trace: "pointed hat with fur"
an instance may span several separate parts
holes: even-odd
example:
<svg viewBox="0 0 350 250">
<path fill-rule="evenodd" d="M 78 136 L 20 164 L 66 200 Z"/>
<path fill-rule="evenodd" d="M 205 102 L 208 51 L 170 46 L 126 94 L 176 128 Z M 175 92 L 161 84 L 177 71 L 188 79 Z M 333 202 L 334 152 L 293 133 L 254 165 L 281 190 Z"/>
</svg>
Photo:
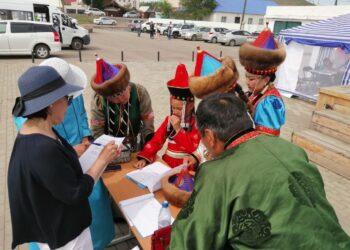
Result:
<svg viewBox="0 0 350 250">
<path fill-rule="evenodd" d="M 129 72 L 125 64 L 117 64 L 113 65 L 100 58 L 96 58 L 96 73 L 92 77 L 90 81 L 91 86 L 94 91 L 103 96 L 110 96 L 114 94 L 118 93 L 124 90 L 128 86 L 130 78 Z"/>
<path fill-rule="evenodd" d="M 253 74 L 264 75 L 269 75 L 273 74 L 277 71 L 277 67 L 283 62 L 286 56 L 286 53 L 283 45 L 276 41 L 272 32 L 267 28 L 261 32 L 257 38 L 253 43 L 246 43 L 241 46 L 239 52 L 239 56 L 240 62 L 245 68 L 249 72 Z"/>
<path fill-rule="evenodd" d="M 202 98 L 210 94 L 218 92 L 224 92 L 228 90 L 237 80 L 239 76 L 236 66 L 232 58 L 228 57 L 217 58 L 205 51 L 198 50 L 197 54 L 195 70 L 194 75 L 190 77 L 189 82 L 189 86 L 192 93 L 198 98 Z"/>
</svg>

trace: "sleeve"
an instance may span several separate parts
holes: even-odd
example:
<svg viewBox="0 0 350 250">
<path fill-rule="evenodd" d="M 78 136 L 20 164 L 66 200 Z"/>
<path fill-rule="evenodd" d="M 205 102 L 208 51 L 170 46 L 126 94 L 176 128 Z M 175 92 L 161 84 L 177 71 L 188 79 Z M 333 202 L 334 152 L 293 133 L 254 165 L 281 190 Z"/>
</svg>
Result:
<svg viewBox="0 0 350 250">
<path fill-rule="evenodd" d="M 88 198 L 93 189 L 94 181 L 92 177 L 86 174 L 79 175 L 73 168 L 75 168 L 70 165 L 76 163 L 67 157 L 67 156 L 57 145 L 46 145 L 40 146 L 40 150 L 35 157 L 34 155 L 32 159 L 40 159 L 32 169 L 33 175 L 55 198 L 67 204 L 72 205 L 78 204 L 82 201 Z"/>
<path fill-rule="evenodd" d="M 95 139 L 104 134 L 105 118 L 106 120 L 103 108 L 102 97 L 95 93 L 92 99 L 91 106 L 91 116 L 90 123 L 92 134 Z"/>
<path fill-rule="evenodd" d="M 203 185 L 205 182 L 213 184 L 216 180 L 211 177 L 205 180 L 198 176 L 196 178 L 195 187 L 188 201 L 179 213 L 172 227 L 170 244 L 168 249 L 182 249 L 201 250 L 226 249 L 226 238 L 230 216 L 228 215 L 229 211 L 224 201 L 225 194 L 224 190 L 219 192 L 215 186 L 220 186 L 219 184 L 215 185 Z M 199 170 L 199 176 L 201 173 L 202 169 Z M 216 211 L 214 213 L 209 211 Z"/>
<path fill-rule="evenodd" d="M 84 104 L 84 100 L 82 95 L 81 95 L 76 98 L 79 98 L 80 112 L 80 120 L 81 124 L 82 132 L 83 137 L 86 137 L 91 135 L 91 132 L 89 128 L 88 119 Z"/>
<path fill-rule="evenodd" d="M 137 156 L 139 158 L 144 159 L 149 163 L 151 163 L 155 161 L 157 152 L 162 148 L 167 138 L 167 132 L 168 116 L 163 122 L 159 128 L 157 130 L 151 140 L 147 142 L 143 149 Z"/>
<path fill-rule="evenodd" d="M 177 134 L 173 137 L 172 138 L 176 143 L 183 150 L 187 153 L 192 153 L 195 151 L 199 144 L 200 138 L 200 134 L 195 124 L 194 122 L 191 132 L 186 132 L 182 127 Z"/>
<path fill-rule="evenodd" d="M 149 94 L 145 87 L 141 85 L 137 85 L 138 93 L 139 94 L 140 106 L 141 120 L 143 121 L 143 125 L 142 132 L 146 139 L 149 135 L 150 135 L 154 133 L 155 129 L 154 128 L 154 113 L 153 111 L 151 99 Z"/>
<path fill-rule="evenodd" d="M 254 121 L 256 125 L 261 126 L 262 126 L 273 129 L 280 129 L 285 122 L 285 107 L 282 99 L 276 96 L 268 96 L 259 102 L 254 113 Z"/>
</svg>

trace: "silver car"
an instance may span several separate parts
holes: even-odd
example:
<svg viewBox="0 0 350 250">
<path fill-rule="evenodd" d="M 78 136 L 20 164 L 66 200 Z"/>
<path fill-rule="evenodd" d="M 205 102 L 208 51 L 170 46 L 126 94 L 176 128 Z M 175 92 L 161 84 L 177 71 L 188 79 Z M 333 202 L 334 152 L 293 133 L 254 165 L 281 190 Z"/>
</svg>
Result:
<svg viewBox="0 0 350 250">
<path fill-rule="evenodd" d="M 203 34 L 203 40 L 206 42 L 217 43 L 219 34 L 222 32 L 225 32 L 229 30 L 225 28 L 221 28 L 217 27 L 215 28 L 206 28 Z"/>
<path fill-rule="evenodd" d="M 224 45 L 234 46 L 243 44 L 243 43 L 247 42 L 248 37 L 252 36 L 251 35 L 249 32 L 240 30 L 235 30 L 226 32 L 220 34 L 218 38 L 218 42 Z"/>
<path fill-rule="evenodd" d="M 195 28 L 188 30 L 185 32 L 184 33 L 184 39 L 186 40 L 190 40 L 195 41 L 202 40 L 203 38 L 203 34 L 207 28 L 205 27 L 195 27 Z"/>
</svg>

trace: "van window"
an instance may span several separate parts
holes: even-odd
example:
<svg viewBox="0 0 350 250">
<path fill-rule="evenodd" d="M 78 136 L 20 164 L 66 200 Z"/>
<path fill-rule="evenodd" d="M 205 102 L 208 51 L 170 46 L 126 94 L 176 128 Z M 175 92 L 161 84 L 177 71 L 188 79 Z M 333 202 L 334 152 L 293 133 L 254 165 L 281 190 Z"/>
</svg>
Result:
<svg viewBox="0 0 350 250">
<path fill-rule="evenodd" d="M 6 27 L 7 23 L 6 22 L 4 23 L 0 23 L 0 35 L 2 33 L 6 33 Z"/>
<path fill-rule="evenodd" d="M 49 25 L 39 24 L 35 24 L 33 25 L 34 31 L 35 32 L 53 32 L 55 31 L 53 27 Z"/>
<path fill-rule="evenodd" d="M 32 25 L 31 23 L 18 23 L 12 22 L 11 25 L 11 32 L 14 33 L 28 33 L 33 32 Z"/>
</svg>

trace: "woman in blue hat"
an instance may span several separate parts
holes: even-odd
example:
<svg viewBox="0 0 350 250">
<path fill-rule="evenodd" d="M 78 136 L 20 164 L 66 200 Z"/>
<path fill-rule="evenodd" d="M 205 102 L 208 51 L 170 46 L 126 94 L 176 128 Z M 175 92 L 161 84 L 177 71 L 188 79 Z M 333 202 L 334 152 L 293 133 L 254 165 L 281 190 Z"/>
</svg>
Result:
<svg viewBox="0 0 350 250">
<path fill-rule="evenodd" d="M 107 164 L 118 157 L 121 150 L 112 142 L 104 146 L 98 158 L 86 173 L 83 173 L 76 153 L 72 146 L 56 132 L 53 126 L 62 122 L 69 103 L 71 99 L 70 94 L 83 88 L 68 83 L 50 66 L 30 67 L 19 79 L 18 84 L 21 96 L 16 98 L 16 102 L 13 111 L 13 115 L 27 118 L 16 138 L 10 161 L 8 173 L 8 186 L 13 235 L 12 248 L 27 242 L 38 242 L 39 249 L 93 249 L 89 227 L 91 223 L 91 213 L 88 198 L 92 191 L 94 184 L 98 179 Z"/>
</svg>

